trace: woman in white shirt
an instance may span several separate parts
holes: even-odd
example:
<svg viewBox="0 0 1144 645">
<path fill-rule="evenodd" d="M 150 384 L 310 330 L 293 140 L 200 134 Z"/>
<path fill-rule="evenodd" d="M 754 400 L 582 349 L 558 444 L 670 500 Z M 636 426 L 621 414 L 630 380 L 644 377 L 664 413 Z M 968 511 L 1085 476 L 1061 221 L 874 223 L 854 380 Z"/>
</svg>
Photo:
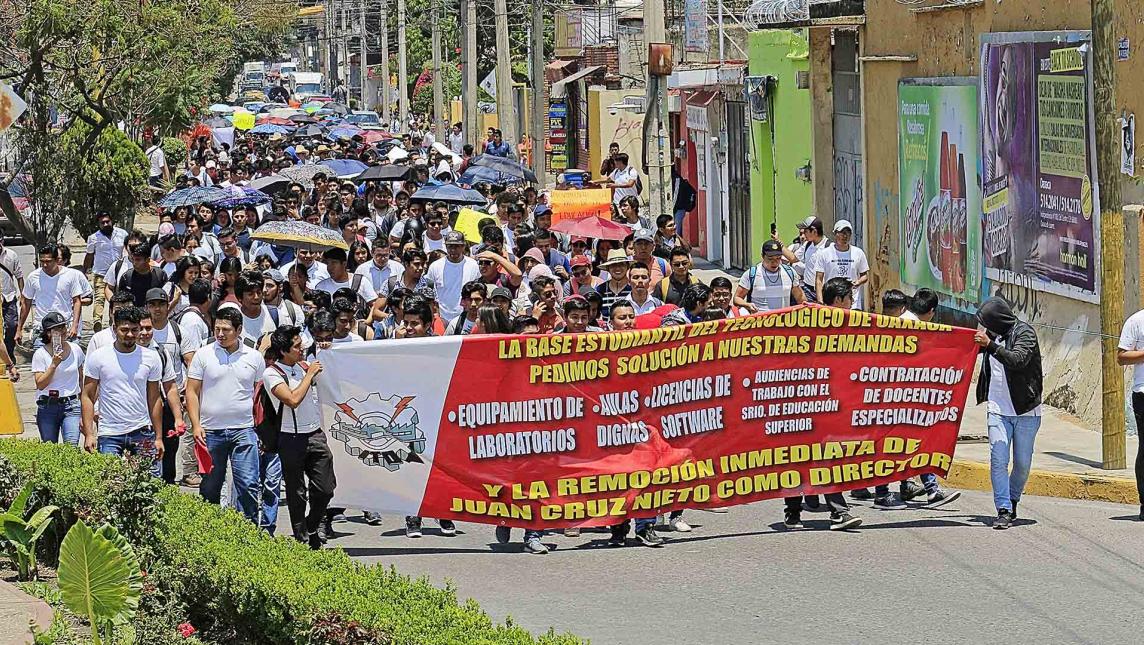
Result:
<svg viewBox="0 0 1144 645">
<path fill-rule="evenodd" d="M 80 440 L 81 408 L 79 397 L 80 391 L 80 371 L 85 356 L 77 343 L 69 341 L 65 337 L 67 322 L 62 315 L 56 312 L 50 312 L 43 318 L 41 338 L 43 344 L 33 355 L 32 368 L 37 394 L 36 420 L 41 439 L 46 442 L 59 442 L 62 433 L 63 442 L 72 445 L 78 445 Z"/>
</svg>

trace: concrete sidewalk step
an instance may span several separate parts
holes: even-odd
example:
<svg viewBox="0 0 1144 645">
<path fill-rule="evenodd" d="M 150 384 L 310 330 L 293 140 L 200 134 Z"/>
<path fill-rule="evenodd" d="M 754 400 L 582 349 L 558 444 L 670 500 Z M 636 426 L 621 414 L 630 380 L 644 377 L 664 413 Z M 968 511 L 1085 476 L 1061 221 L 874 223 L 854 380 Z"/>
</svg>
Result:
<svg viewBox="0 0 1144 645">
<path fill-rule="evenodd" d="M 40 632 L 46 632 L 52 625 L 54 614 L 52 608 L 45 602 L 37 598 L 30 596 L 11 583 L 0 581 L 0 645 L 26 645 L 35 642 L 30 625 L 34 622 Z"/>
</svg>

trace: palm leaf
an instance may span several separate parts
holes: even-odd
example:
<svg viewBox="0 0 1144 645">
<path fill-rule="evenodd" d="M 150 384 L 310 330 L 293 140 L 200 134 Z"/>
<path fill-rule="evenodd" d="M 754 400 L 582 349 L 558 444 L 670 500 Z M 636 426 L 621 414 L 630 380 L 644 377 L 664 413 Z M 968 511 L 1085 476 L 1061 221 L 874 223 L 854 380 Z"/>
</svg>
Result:
<svg viewBox="0 0 1144 645">
<path fill-rule="evenodd" d="M 68 531 L 61 546 L 58 584 L 64 604 L 75 613 L 87 617 L 95 625 L 126 613 L 132 613 L 137 609 L 142 585 L 132 585 L 132 576 L 139 572 L 113 542 L 103 535 L 95 533 L 81 520 Z"/>
<path fill-rule="evenodd" d="M 19 518 L 23 519 L 26 508 L 27 502 L 31 494 L 32 487 L 30 483 L 25 485 L 12 503 L 7 512 Z"/>
</svg>

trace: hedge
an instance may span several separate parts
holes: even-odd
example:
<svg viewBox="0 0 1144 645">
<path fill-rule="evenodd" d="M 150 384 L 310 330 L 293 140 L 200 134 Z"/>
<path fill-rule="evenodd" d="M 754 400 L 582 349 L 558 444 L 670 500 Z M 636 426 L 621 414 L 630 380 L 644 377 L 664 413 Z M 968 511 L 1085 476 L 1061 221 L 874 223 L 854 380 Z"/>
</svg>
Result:
<svg viewBox="0 0 1144 645">
<path fill-rule="evenodd" d="M 76 518 L 115 524 L 143 555 L 148 582 L 178 602 L 202 637 L 234 642 L 267 643 L 463 643 L 564 645 L 583 642 L 573 635 L 550 632 L 537 637 L 518 626 L 495 624 L 472 599 L 460 605 L 452 587 L 436 588 L 424 578 L 414 580 L 387 567 L 359 565 L 338 549 L 314 551 L 286 537 L 271 538 L 233 511 L 221 509 L 147 476 L 143 468 L 116 458 L 77 451 L 71 446 L 7 438 L 0 441 L 0 498 L 9 499 L 24 482 L 33 482 L 35 505 L 54 504 L 61 507 L 60 536 Z M 48 541 L 46 559 L 54 562 L 58 545 Z"/>
</svg>

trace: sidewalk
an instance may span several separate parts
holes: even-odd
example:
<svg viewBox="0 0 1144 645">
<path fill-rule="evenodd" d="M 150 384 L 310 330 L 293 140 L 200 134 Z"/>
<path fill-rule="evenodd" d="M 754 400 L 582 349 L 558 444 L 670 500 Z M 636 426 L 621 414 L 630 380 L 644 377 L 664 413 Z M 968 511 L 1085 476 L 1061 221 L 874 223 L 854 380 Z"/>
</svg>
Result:
<svg viewBox="0 0 1144 645">
<path fill-rule="evenodd" d="M 34 621 L 39 631 L 46 632 L 52 625 L 54 613 L 51 607 L 43 601 L 28 595 L 15 586 L 7 582 L 0 581 L 0 645 L 19 645 L 32 644 L 34 640 L 29 622 Z"/>
<path fill-rule="evenodd" d="M 1139 505 L 1133 466 L 1139 444 L 1138 436 L 1127 437 L 1126 458 L 1128 468 L 1117 470 L 1101 470 L 1102 450 L 1100 433 L 1085 429 L 1067 414 L 1048 406 L 1043 406 L 1042 424 L 1037 436 L 1033 459 L 1033 471 L 1026 489 L 1026 494 L 1104 501 Z M 961 429 L 961 438 L 956 449 L 954 464 L 947 481 L 950 487 L 991 491 L 989 472 L 990 448 L 987 438 L 985 405 L 968 405 Z"/>
</svg>

